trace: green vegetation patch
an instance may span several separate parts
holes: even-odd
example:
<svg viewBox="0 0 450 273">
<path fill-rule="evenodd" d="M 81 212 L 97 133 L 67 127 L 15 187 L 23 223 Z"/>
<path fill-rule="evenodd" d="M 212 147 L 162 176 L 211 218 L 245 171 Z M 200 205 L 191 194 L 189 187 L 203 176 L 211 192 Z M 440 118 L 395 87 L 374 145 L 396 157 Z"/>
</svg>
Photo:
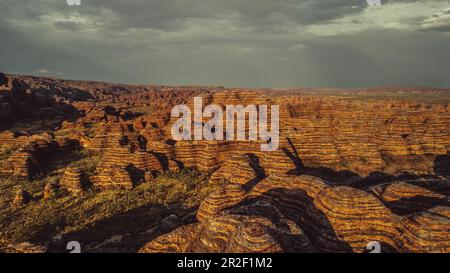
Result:
<svg viewBox="0 0 450 273">
<path fill-rule="evenodd" d="M 51 244 L 55 237 L 59 236 L 76 239 L 88 244 L 100 243 L 115 235 L 130 236 L 143 236 L 147 239 L 155 234 L 146 232 L 160 223 L 162 219 L 172 214 L 179 216 L 181 225 L 181 219 L 196 210 L 201 202 L 207 195 L 223 186 L 225 182 L 214 185 L 208 183 L 209 176 L 194 170 L 184 170 L 179 173 L 166 172 L 161 174 L 152 181 L 143 183 L 129 191 L 109 191 L 97 193 L 92 190 L 80 196 L 61 195 L 48 200 L 43 200 L 41 194 L 46 183 L 55 182 L 60 179 L 60 175 L 49 176 L 44 179 L 26 183 L 25 181 L 15 181 L 14 188 L 19 187 L 29 191 L 35 200 L 23 207 L 15 208 L 10 206 L 4 207 L 0 212 L 0 237 L 19 242 L 28 241 L 39 244 Z M 94 168 L 90 165 L 84 165 L 89 158 L 73 163 L 84 166 L 88 171 Z M 9 202 L 13 199 L 10 194 Z"/>
</svg>

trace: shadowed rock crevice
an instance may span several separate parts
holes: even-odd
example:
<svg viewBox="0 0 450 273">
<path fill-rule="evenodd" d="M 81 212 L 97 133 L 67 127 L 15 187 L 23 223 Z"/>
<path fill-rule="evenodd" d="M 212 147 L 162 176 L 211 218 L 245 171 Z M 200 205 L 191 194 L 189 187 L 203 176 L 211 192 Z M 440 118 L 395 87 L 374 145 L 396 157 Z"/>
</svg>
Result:
<svg viewBox="0 0 450 273">
<path fill-rule="evenodd" d="M 434 163 L 434 171 L 436 175 L 439 175 L 447 177 L 448 180 L 450 177 L 450 155 L 446 154 L 447 155 L 438 155 L 435 160 Z"/>
<path fill-rule="evenodd" d="M 347 242 L 340 240 L 334 232 L 332 227 L 324 214 L 318 210 L 314 209 L 313 199 L 303 190 L 273 189 L 256 198 L 250 198 L 232 207 L 226 209 L 232 214 L 253 215 L 268 218 L 277 228 L 277 230 L 289 230 L 289 222 L 294 223 L 301 232 L 300 235 L 293 233 L 287 233 L 285 239 L 280 241 L 284 252 L 327 252 L 331 251 L 336 252 L 351 252 L 351 249 Z M 307 239 L 308 245 L 305 245 L 305 235 Z M 313 213 L 309 217 L 307 213 Z"/>
<path fill-rule="evenodd" d="M 241 187 L 247 192 L 250 191 L 258 182 L 266 177 L 266 174 L 264 168 L 260 165 L 260 161 L 258 157 L 254 154 L 249 153 L 245 155 L 249 158 L 249 165 L 253 170 L 256 176 L 256 177 L 250 180 Z"/>
<path fill-rule="evenodd" d="M 169 216 L 174 214 L 175 212 L 179 215 L 185 216 L 192 212 L 192 210 L 184 210 L 181 208 L 174 208 L 170 209 L 159 206 L 144 206 L 97 221 L 92 225 L 81 230 L 65 234 L 62 243 L 54 242 L 48 247 L 48 252 L 65 252 L 66 245 L 63 242 L 75 240 L 82 244 L 84 252 L 137 252 L 140 247 L 146 242 L 155 238 L 163 233 L 170 232 L 179 226 L 190 223 L 187 217 L 185 221 L 181 221 L 182 217 L 175 223 L 169 223 Z"/>
<path fill-rule="evenodd" d="M 437 206 L 445 206 L 450 207 L 450 203 L 448 200 L 444 200 L 440 198 L 436 198 L 424 196 L 419 196 L 411 198 L 403 198 L 399 200 L 384 204 L 388 207 L 395 213 L 399 215 L 406 215 L 431 209 Z"/>
</svg>

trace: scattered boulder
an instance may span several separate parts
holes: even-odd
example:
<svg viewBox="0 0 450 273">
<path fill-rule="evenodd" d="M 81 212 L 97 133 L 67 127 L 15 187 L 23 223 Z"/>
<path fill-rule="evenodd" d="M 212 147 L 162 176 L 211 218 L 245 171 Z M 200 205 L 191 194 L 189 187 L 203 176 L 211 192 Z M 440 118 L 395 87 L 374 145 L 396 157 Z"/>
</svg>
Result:
<svg viewBox="0 0 450 273">
<path fill-rule="evenodd" d="M 82 181 L 83 175 L 81 171 L 77 168 L 70 167 L 66 169 L 62 178 L 60 181 L 60 185 L 61 189 L 67 190 L 70 193 L 75 195 L 79 194 L 83 192 L 83 185 Z"/>
<path fill-rule="evenodd" d="M 43 198 L 45 199 L 49 199 L 53 198 L 57 195 L 59 187 L 58 186 L 58 185 L 51 183 L 47 183 L 45 186 L 43 193 Z"/>
<path fill-rule="evenodd" d="M 16 191 L 12 204 L 13 204 L 13 206 L 19 207 L 27 204 L 31 199 L 31 197 L 27 191 L 20 189 Z"/>
<path fill-rule="evenodd" d="M 154 180 L 154 176 L 152 172 L 148 171 L 146 173 L 145 171 L 144 178 L 145 182 L 152 182 Z"/>
</svg>

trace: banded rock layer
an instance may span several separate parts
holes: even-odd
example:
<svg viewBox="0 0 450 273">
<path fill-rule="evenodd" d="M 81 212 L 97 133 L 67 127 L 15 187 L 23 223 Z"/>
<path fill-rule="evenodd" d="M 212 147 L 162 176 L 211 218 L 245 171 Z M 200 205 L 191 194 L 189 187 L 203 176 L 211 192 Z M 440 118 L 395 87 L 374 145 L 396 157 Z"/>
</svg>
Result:
<svg viewBox="0 0 450 273">
<path fill-rule="evenodd" d="M 431 209 L 402 216 L 394 213 L 377 197 L 366 191 L 346 186 L 334 186 L 316 177 L 280 174 L 268 176 L 245 191 L 241 183 L 232 183 L 220 190 L 209 195 L 201 204 L 197 214 L 198 223 L 183 226 L 148 243 L 139 251 L 144 252 L 365 252 L 369 242 L 376 241 L 380 244 L 383 252 L 448 252 L 450 241 L 450 220 L 448 216 L 449 207 L 435 207 Z M 420 191 L 427 192 L 426 188 Z"/>
<path fill-rule="evenodd" d="M 184 168 L 195 168 L 210 175 L 210 184 L 225 182 L 229 184 L 202 200 L 196 215 L 197 222 L 178 228 L 151 241 L 142 248 L 141 252 L 364 252 L 369 241 L 379 241 L 383 251 L 408 252 L 449 252 L 449 218 L 450 114 L 448 105 L 383 100 L 377 101 L 315 97 L 262 95 L 270 92 L 243 90 L 228 90 L 218 87 L 191 87 L 135 86 L 4 75 L 0 74 L 0 146 L 1 150 L 0 175 L 31 179 L 44 173 L 46 166 L 55 154 L 82 149 L 97 156 L 100 161 L 91 177 L 84 177 L 81 171 L 70 167 L 65 170 L 59 185 L 47 184 L 44 190 L 44 198 L 56 197 L 57 186 L 74 193 L 81 192 L 84 179 L 89 180 L 97 190 L 130 190 L 143 181 L 150 183 L 160 173 L 166 171 L 178 172 Z M 280 147 L 275 152 L 262 152 L 260 146 L 268 141 L 209 141 L 205 140 L 175 141 L 171 135 L 172 124 L 178 119 L 171 117 L 172 106 L 186 103 L 193 111 L 193 99 L 196 95 L 203 97 L 203 108 L 212 103 L 223 109 L 228 105 L 280 105 Z M 16 121 L 30 121 L 35 125 L 23 131 L 14 127 Z M 26 192 L 16 192 L 16 206 L 26 205 Z M 172 220 L 165 229 L 170 230 L 175 225 Z M 402 180 L 402 175 L 415 177 Z M 203 116 L 202 123 L 209 119 Z M 248 125 L 244 133 L 249 134 Z"/>
<path fill-rule="evenodd" d="M 414 174 L 435 174 L 436 157 L 449 154 L 450 146 L 450 117 L 448 106 L 419 104 L 399 101 L 381 102 L 348 101 L 328 98 L 303 98 L 299 97 L 279 98 L 267 98 L 256 92 L 246 91 L 233 92 L 218 92 L 203 95 L 203 108 L 208 104 L 216 104 L 223 108 L 227 105 L 280 105 L 280 137 L 279 150 L 272 152 L 261 152 L 261 141 L 210 141 L 204 140 L 174 141 L 171 136 L 171 128 L 176 119 L 170 119 L 170 109 L 162 109 L 152 114 L 140 117 L 133 122 L 111 122 L 101 128 L 91 141 L 90 149 L 102 151 L 105 156 L 104 161 L 112 161 L 107 154 L 116 154 L 120 164 L 126 167 L 131 163 L 142 172 L 172 169 L 189 168 L 196 168 L 203 172 L 213 173 L 214 179 L 247 179 L 247 166 L 237 164 L 251 164 L 250 169 L 259 169 L 255 179 L 279 173 L 299 173 L 308 167 L 313 175 L 318 172 L 326 175 L 328 170 L 345 171 L 351 176 L 366 176 L 377 171 L 381 171 L 390 174 L 399 174 L 405 171 Z M 161 163 L 144 166 L 141 162 L 138 167 L 135 158 L 139 156 L 142 163 L 145 153 L 155 155 Z M 252 157 L 250 163 L 233 163 L 233 158 L 238 158 L 243 156 Z M 118 151 L 117 140 L 124 151 L 129 148 L 129 152 Z M 193 110 L 193 99 L 186 102 Z M 313 170 L 319 166 L 322 170 Z M 327 179 L 334 179 L 328 175 Z"/>
<path fill-rule="evenodd" d="M 61 188 L 67 190 L 69 193 L 74 194 L 79 194 L 83 192 L 83 175 L 81 171 L 79 169 L 70 167 L 65 170 L 65 171 L 63 176 L 59 183 L 60 187 Z"/>
</svg>

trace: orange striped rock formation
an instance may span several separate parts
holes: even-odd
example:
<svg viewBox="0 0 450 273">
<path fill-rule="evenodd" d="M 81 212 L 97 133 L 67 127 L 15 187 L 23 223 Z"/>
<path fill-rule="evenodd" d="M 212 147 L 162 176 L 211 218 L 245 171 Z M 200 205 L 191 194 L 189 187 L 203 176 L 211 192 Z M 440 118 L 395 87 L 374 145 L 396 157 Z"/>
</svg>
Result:
<svg viewBox="0 0 450 273">
<path fill-rule="evenodd" d="M 368 192 L 347 186 L 334 186 L 316 177 L 300 175 L 279 174 L 270 176 L 259 181 L 250 188 L 244 189 L 245 184 L 240 181 L 232 182 L 221 190 L 213 193 L 203 200 L 197 213 L 198 223 L 180 227 L 174 231 L 159 237 L 145 245 L 140 251 L 145 252 L 358 252 L 365 252 L 369 242 L 377 241 L 384 252 L 447 252 L 450 241 L 450 222 L 448 216 L 448 207 L 436 207 L 432 209 L 405 215 L 397 215 L 382 203 L 386 201 Z M 415 189 L 416 193 L 431 194 L 429 190 L 403 183 L 393 183 L 394 188 L 397 184 L 406 189 Z M 403 198 L 408 198 L 408 193 L 404 190 Z M 443 198 L 438 194 L 432 194 L 436 197 Z"/>
<path fill-rule="evenodd" d="M 85 189 L 85 181 L 98 191 L 131 191 L 143 182 L 150 188 L 160 173 L 167 172 L 177 173 L 184 169 L 195 169 L 209 178 L 209 185 L 225 185 L 202 200 L 196 210 L 195 221 L 184 221 L 174 216 L 165 220 L 160 234 L 142 247 L 140 252 L 365 252 L 369 242 L 378 241 L 383 252 L 450 252 L 449 198 L 450 194 L 450 111 L 448 103 L 432 103 L 394 99 L 372 100 L 364 97 L 380 90 L 340 90 L 333 96 L 313 96 L 310 89 L 278 91 L 231 89 L 219 87 L 179 87 L 98 83 L 0 74 L 0 181 L 7 188 L 12 180 L 34 185 L 39 178 L 58 177 L 58 184 L 45 180 L 44 198 L 58 197 L 59 189 L 74 195 L 73 200 Z M 194 109 L 194 97 L 202 96 L 204 110 L 207 105 L 214 104 L 225 110 L 227 105 L 278 105 L 280 114 L 280 138 L 278 150 L 271 152 L 261 152 L 261 147 L 267 140 L 248 141 L 226 140 L 176 140 L 171 134 L 171 127 L 178 118 L 170 116 L 174 105 L 184 104 Z M 447 90 L 401 89 L 379 91 L 384 94 L 429 94 L 446 95 Z M 18 206 L 33 206 L 34 201 L 27 204 L 26 192 L 8 192 L 7 206 L 13 202 Z M 85 162 L 95 158 L 89 171 L 71 167 L 71 163 Z M 205 124 L 210 118 L 203 117 L 200 123 Z M 342 96 L 341 91 L 357 98 Z M 249 134 L 250 128 L 246 125 L 245 134 Z"/>
</svg>

